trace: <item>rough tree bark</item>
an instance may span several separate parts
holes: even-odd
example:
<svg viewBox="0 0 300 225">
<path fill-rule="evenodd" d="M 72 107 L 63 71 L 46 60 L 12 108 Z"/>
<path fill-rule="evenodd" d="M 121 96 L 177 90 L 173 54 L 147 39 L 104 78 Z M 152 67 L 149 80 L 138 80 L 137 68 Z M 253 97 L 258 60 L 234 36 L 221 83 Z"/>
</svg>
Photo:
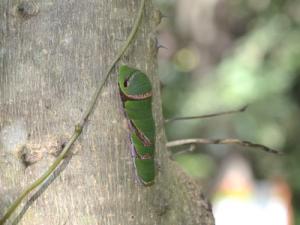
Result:
<svg viewBox="0 0 300 225">
<path fill-rule="evenodd" d="M 0 7 L 0 148 L 0 216 L 23 189 L 46 170 L 72 132 L 98 83 L 103 79 L 104 72 L 129 33 L 140 2 L 136 0 L 71 0 L 67 1 L 53 0 L 27 1 L 13 0 L 0 0 Z M 126 122 L 121 111 L 121 103 L 117 92 L 116 71 L 109 78 L 95 109 L 80 137 L 73 148 L 73 154 L 66 159 L 50 180 L 32 194 L 23 204 L 8 223 L 28 225 L 42 224 L 46 225 L 61 224 L 148 225 L 156 224 L 169 225 L 184 225 L 201 224 L 210 225 L 214 223 L 209 204 L 203 199 L 200 188 L 187 178 L 169 158 L 165 145 L 166 141 L 164 133 L 158 79 L 156 75 L 155 45 L 152 37 L 157 23 L 157 13 L 150 0 L 147 0 L 145 14 L 136 39 L 121 61 L 147 72 L 154 84 L 154 111 L 157 128 L 157 159 L 160 166 L 155 185 L 148 187 L 139 186 L 134 183 Z"/>
</svg>

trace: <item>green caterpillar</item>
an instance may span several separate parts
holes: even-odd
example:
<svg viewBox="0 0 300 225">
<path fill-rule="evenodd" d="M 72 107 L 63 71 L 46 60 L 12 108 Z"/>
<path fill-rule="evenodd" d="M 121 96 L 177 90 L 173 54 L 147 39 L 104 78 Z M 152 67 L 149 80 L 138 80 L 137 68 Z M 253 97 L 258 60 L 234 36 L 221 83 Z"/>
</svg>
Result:
<svg viewBox="0 0 300 225">
<path fill-rule="evenodd" d="M 132 146 L 131 152 L 131 156 L 133 160 L 136 175 L 139 182 L 146 186 L 148 186 L 154 183 L 155 173 L 155 164 L 154 160 L 155 146 L 155 125 L 152 113 L 152 87 L 149 78 L 142 72 L 136 69 L 123 65 L 119 70 L 118 82 L 120 94 L 123 105 L 124 113 L 128 120 L 128 124 L 130 131 L 130 138 Z"/>
</svg>

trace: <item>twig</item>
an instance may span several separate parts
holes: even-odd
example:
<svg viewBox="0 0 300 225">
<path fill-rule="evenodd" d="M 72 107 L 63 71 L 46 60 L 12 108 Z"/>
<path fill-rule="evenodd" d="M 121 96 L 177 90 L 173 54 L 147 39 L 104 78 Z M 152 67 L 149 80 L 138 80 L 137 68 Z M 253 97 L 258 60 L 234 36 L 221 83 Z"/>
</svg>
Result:
<svg viewBox="0 0 300 225">
<path fill-rule="evenodd" d="M 171 141 L 166 144 L 167 147 L 169 148 L 183 145 L 194 144 L 231 144 L 240 145 L 245 147 L 258 148 L 264 151 L 271 153 L 278 154 L 282 154 L 282 152 L 268 147 L 263 145 L 254 143 L 247 141 L 236 139 L 228 138 L 230 139 L 204 139 L 198 138 L 200 139 L 186 139 Z"/>
<path fill-rule="evenodd" d="M 218 116 L 231 114 L 241 112 L 245 112 L 248 107 L 248 105 L 246 105 L 239 109 L 235 110 L 226 111 L 217 113 L 202 115 L 195 116 L 183 117 L 176 117 L 168 119 L 165 120 L 165 123 L 170 123 L 176 121 L 183 120 L 200 119 L 214 117 Z"/>
<path fill-rule="evenodd" d="M 122 48 L 117 55 L 113 61 L 111 65 L 107 71 L 104 78 L 98 87 L 93 96 L 88 106 L 79 123 L 75 126 L 75 130 L 73 134 L 70 139 L 57 158 L 44 174 L 25 189 L 19 196 L 10 206 L 4 215 L 0 220 L 0 225 L 3 225 L 7 220 L 13 213 L 25 197 L 32 191 L 41 184 L 55 171 L 57 167 L 62 161 L 70 150 L 72 145 L 78 138 L 82 132 L 82 130 L 88 118 L 92 112 L 95 105 L 103 87 L 116 64 L 120 59 L 127 49 L 132 41 L 133 41 L 136 34 L 143 15 L 145 0 L 141 0 L 141 4 L 139 9 L 138 14 L 133 27 L 127 39 Z"/>
</svg>

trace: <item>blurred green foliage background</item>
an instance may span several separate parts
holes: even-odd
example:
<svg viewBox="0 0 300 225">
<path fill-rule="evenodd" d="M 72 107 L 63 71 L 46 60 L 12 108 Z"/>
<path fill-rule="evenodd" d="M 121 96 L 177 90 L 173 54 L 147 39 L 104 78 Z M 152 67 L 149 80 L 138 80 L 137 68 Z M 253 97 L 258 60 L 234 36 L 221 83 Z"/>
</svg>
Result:
<svg viewBox="0 0 300 225">
<path fill-rule="evenodd" d="M 252 164 L 257 179 L 265 179 L 279 176 L 284 178 L 289 184 L 292 190 L 294 211 L 296 219 L 295 224 L 300 224 L 300 143 L 299 139 L 300 127 L 300 32 L 300 1 L 294 0 L 189 0 L 155 0 L 166 16 L 159 28 L 159 42 L 168 48 L 159 50 L 159 73 L 162 85 L 163 107 L 165 118 L 196 115 L 238 108 L 246 104 L 250 105 L 248 110 L 243 113 L 215 118 L 190 121 L 180 121 L 165 125 L 168 140 L 187 138 L 216 138 L 237 137 L 241 139 L 260 143 L 285 152 L 285 156 L 276 156 L 250 149 L 244 152 L 242 147 L 209 145 L 193 146 L 192 152 L 189 146 L 174 149 L 174 157 L 190 175 L 209 183 L 212 178 L 217 173 L 219 162 L 232 151 L 240 151 Z M 182 154 L 183 149 L 187 151 Z"/>
</svg>

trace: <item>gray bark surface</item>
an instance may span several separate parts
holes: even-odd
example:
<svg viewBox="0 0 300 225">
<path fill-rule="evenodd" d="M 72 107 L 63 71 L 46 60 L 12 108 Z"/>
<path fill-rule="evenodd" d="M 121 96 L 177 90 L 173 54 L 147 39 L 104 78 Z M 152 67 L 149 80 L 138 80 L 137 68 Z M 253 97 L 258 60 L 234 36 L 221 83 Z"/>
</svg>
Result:
<svg viewBox="0 0 300 225">
<path fill-rule="evenodd" d="M 132 27 L 140 2 L 136 0 L 70 0 L 66 1 L 56 0 L 25 1 L 13 0 L 0 0 L 0 217 L 8 206 L 24 189 L 47 169 L 54 160 L 64 143 L 72 133 L 75 125 L 79 120 L 92 95 L 113 58 L 124 42 Z M 117 75 L 116 71 L 111 75 L 91 116 L 79 139 L 73 147 L 73 154 L 66 159 L 51 179 L 33 193 L 22 205 L 7 224 L 38 225 L 68 224 L 75 225 L 128 225 L 150 225 L 154 224 L 169 225 L 184 225 L 201 224 L 210 225 L 214 223 L 209 204 L 203 199 L 200 186 L 193 183 L 169 158 L 165 145 L 166 141 L 163 126 L 158 78 L 156 74 L 155 45 L 152 36 L 158 21 L 153 17 L 157 14 L 150 1 L 146 1 L 146 13 L 134 43 L 123 58 L 122 62 L 147 72 L 153 82 L 154 94 L 153 110 L 157 128 L 156 158 L 160 166 L 155 184 L 150 187 L 140 186 L 134 183 L 127 126 L 121 107 L 116 79 Z"/>
</svg>

